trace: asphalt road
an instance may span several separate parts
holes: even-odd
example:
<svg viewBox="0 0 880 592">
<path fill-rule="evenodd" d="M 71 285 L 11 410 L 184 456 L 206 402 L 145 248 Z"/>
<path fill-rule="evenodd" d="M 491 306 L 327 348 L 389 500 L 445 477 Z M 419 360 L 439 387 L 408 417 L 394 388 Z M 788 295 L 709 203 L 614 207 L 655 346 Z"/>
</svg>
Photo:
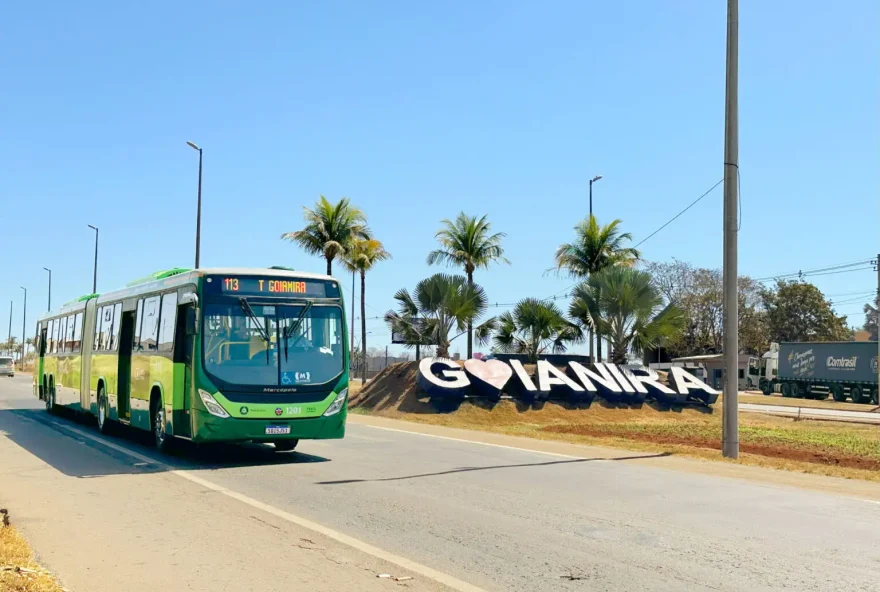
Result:
<svg viewBox="0 0 880 592">
<path fill-rule="evenodd" d="M 94 429 L 63 418 L 40 419 L 40 404 L 30 396 L 28 379 L 0 380 L 1 430 L 27 429 L 30 436 L 15 443 L 62 471 L 68 479 L 83 477 L 64 457 L 83 453 L 83 448 L 57 443 L 58 424 L 67 425 L 203 480 L 218 489 L 297 516 L 487 590 L 575 590 L 636 591 L 723 590 L 874 591 L 880 581 L 880 504 L 848 497 L 708 475 L 681 472 L 620 460 L 593 460 L 445 439 L 351 423 L 343 441 L 302 442 L 298 453 L 277 456 L 260 446 L 202 451 L 185 446 L 173 457 L 157 455 L 135 434 L 126 432 L 105 440 Z M 138 489 L 139 480 L 130 471 L 132 460 L 99 444 L 87 446 L 87 454 L 107 456 L 105 475 L 90 474 L 92 489 L 112 474 L 114 487 Z M 4 501 L 3 481 L 18 476 L 0 462 L 0 500 Z M 228 498 L 229 508 L 240 502 Z M 205 529 L 204 521 L 191 527 Z"/>
</svg>

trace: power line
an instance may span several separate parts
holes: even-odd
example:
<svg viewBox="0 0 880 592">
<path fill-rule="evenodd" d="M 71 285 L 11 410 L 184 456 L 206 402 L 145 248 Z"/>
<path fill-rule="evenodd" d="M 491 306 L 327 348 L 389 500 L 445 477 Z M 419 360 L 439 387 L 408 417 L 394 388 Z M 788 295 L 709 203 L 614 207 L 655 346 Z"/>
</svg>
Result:
<svg viewBox="0 0 880 592">
<path fill-rule="evenodd" d="M 837 264 L 825 267 L 807 270 L 800 270 L 792 272 L 776 274 L 760 278 L 754 278 L 754 280 L 759 282 L 798 277 L 798 278 L 811 275 L 825 275 L 825 272 L 833 272 L 857 266 L 873 265 L 876 259 L 872 258 L 870 259 L 862 260 L 846 263 Z M 855 271 L 860 271 L 866 268 L 862 267 Z"/>
<path fill-rule="evenodd" d="M 670 224 L 695 205 L 720 185 L 722 184 L 724 179 L 722 178 L 708 190 L 672 218 L 633 247 L 636 248 L 654 236 Z"/>
</svg>

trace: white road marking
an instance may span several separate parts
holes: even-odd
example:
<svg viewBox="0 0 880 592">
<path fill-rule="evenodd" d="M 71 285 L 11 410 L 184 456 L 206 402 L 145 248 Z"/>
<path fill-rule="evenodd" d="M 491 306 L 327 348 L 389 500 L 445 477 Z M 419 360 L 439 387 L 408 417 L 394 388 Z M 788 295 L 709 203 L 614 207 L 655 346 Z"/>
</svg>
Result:
<svg viewBox="0 0 880 592">
<path fill-rule="evenodd" d="M 289 522 L 313 531 L 379 559 L 386 561 L 440 583 L 460 592 L 486 592 L 485 590 L 449 575 L 403 557 L 396 555 L 320 524 L 285 511 L 240 493 L 225 488 L 185 470 L 174 469 L 170 466 L 150 458 L 128 448 L 87 433 L 74 427 L 55 422 L 50 422 L 58 427 L 141 461 L 160 467 L 179 477 L 263 511 Z"/>
<path fill-rule="evenodd" d="M 351 422 L 352 424 L 376 429 L 434 438 L 498 448 L 527 452 L 569 459 L 580 459 L 588 457 L 575 456 L 558 453 L 529 449 L 507 445 L 497 444 L 439 435 L 394 428 Z M 600 459 L 604 461 L 609 459 Z"/>
</svg>

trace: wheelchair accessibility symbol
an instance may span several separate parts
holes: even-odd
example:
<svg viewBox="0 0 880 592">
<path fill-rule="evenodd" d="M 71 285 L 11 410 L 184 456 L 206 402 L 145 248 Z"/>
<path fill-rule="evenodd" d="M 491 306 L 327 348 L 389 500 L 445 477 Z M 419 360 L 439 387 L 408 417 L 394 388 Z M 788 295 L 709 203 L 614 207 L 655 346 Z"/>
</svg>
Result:
<svg viewBox="0 0 880 592">
<path fill-rule="evenodd" d="M 289 385 L 294 384 L 293 378 L 290 372 L 283 372 L 281 378 L 281 384 L 284 385 Z"/>
</svg>

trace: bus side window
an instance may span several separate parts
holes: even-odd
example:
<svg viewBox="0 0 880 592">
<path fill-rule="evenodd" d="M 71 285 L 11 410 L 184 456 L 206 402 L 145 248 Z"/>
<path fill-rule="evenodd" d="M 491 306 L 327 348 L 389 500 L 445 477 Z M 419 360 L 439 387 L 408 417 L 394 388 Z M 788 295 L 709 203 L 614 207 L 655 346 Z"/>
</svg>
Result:
<svg viewBox="0 0 880 592">
<path fill-rule="evenodd" d="M 83 317 L 83 313 L 76 313 L 74 322 L 73 339 L 73 352 L 82 352 L 82 333 Z"/>
<path fill-rule="evenodd" d="M 95 325 L 94 336 L 93 351 L 100 351 L 100 341 L 101 327 L 103 315 L 103 307 L 98 307 L 96 312 Z"/>
<path fill-rule="evenodd" d="M 158 344 L 158 351 L 169 353 L 173 351 L 174 337 L 176 322 L 177 300 L 177 292 L 162 295 L 160 326 Z"/>
<path fill-rule="evenodd" d="M 159 315 L 160 311 L 160 296 L 156 296 L 145 299 L 144 303 L 143 324 L 141 332 L 141 339 L 140 343 L 143 350 L 156 351 L 158 346 Z"/>
<path fill-rule="evenodd" d="M 110 333 L 109 349 L 113 351 L 117 351 L 121 324 L 122 302 L 114 304 L 113 309 L 113 315 L 112 313 L 113 323 Z"/>
<path fill-rule="evenodd" d="M 47 324 L 47 336 L 46 338 L 47 342 L 47 346 L 46 353 L 52 353 L 52 347 L 54 343 L 53 334 L 52 335 L 54 324 L 54 320 L 50 319 Z"/>
<path fill-rule="evenodd" d="M 75 339 L 76 319 L 76 315 L 71 315 L 67 317 L 66 335 L 65 350 L 67 353 L 71 353 L 75 352 Z"/>
<path fill-rule="evenodd" d="M 136 319 L 134 331 L 133 351 L 141 351 L 143 348 L 141 344 L 141 331 L 143 312 L 143 308 L 144 300 L 142 299 L 138 301 L 137 306 Z"/>
<path fill-rule="evenodd" d="M 57 336 L 56 347 L 58 353 L 65 353 L 65 342 L 67 323 L 67 317 L 63 317 L 57 320 L 58 330 Z"/>
</svg>

